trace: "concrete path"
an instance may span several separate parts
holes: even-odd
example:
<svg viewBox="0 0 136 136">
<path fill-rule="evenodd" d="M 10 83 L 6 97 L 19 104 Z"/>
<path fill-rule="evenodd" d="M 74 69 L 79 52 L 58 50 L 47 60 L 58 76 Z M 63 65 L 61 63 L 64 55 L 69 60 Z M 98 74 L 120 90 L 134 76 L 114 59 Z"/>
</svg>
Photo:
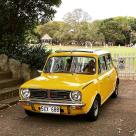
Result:
<svg viewBox="0 0 136 136">
<path fill-rule="evenodd" d="M 120 86 L 120 94 L 118 98 L 116 99 L 111 99 L 111 98 L 102 106 L 99 118 L 96 122 L 88 122 L 84 121 L 82 117 L 68 117 L 64 116 L 46 115 L 39 115 L 32 117 L 28 117 L 24 112 L 19 106 L 15 105 L 5 110 L 1 111 L 0 112 L 0 136 L 136 136 L 136 81 L 121 81 Z"/>
</svg>

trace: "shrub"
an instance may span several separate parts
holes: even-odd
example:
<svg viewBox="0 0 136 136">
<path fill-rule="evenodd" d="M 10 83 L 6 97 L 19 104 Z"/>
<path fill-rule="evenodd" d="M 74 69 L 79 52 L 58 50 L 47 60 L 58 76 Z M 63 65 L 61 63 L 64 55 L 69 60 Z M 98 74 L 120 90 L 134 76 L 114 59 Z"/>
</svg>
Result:
<svg viewBox="0 0 136 136">
<path fill-rule="evenodd" d="M 0 48 L 0 54 L 5 54 L 11 58 L 13 58 L 20 61 L 20 62 L 24 63 L 29 64 L 31 68 L 38 69 L 42 69 L 44 65 L 45 61 L 50 53 L 51 53 L 51 50 L 46 50 L 48 49 L 43 46 L 39 44 L 40 45 L 32 46 L 23 45 L 17 46 L 12 46 L 8 47 L 4 46 L 5 47 Z"/>
</svg>

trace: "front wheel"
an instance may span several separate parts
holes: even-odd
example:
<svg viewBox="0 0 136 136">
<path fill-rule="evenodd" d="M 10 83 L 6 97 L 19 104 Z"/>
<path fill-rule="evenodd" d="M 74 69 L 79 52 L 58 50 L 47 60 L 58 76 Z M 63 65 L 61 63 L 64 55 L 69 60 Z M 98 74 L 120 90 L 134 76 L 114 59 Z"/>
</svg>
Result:
<svg viewBox="0 0 136 136">
<path fill-rule="evenodd" d="M 94 101 L 92 106 L 89 112 L 87 113 L 86 118 L 88 121 L 96 121 L 99 115 L 99 104 L 100 106 L 99 101 L 97 97 Z"/>
</svg>

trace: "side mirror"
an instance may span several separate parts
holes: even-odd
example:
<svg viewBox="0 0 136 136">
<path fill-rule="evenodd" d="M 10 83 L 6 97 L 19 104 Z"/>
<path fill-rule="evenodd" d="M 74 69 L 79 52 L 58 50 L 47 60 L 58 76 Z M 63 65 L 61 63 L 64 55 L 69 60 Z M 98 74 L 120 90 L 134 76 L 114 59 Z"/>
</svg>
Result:
<svg viewBox="0 0 136 136">
<path fill-rule="evenodd" d="M 42 72 L 42 70 L 37 70 L 40 75 Z"/>
</svg>

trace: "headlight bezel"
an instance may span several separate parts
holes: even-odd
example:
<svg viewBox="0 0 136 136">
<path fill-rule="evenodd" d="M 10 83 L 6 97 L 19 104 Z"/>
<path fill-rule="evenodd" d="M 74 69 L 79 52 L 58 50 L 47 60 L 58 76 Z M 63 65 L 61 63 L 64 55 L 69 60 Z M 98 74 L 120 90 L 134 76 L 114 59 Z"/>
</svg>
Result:
<svg viewBox="0 0 136 136">
<path fill-rule="evenodd" d="M 25 99 L 29 99 L 31 94 L 29 89 L 27 88 L 21 88 L 20 91 L 21 98 Z"/>
<path fill-rule="evenodd" d="M 72 91 L 70 93 L 70 99 L 75 102 L 80 102 L 82 98 L 82 95 L 80 91 Z M 77 94 L 78 96 L 76 96 Z M 78 97 L 77 99 L 76 97 Z M 76 97 L 75 97 L 76 96 Z M 75 97 L 75 98 L 74 98 Z"/>
</svg>

